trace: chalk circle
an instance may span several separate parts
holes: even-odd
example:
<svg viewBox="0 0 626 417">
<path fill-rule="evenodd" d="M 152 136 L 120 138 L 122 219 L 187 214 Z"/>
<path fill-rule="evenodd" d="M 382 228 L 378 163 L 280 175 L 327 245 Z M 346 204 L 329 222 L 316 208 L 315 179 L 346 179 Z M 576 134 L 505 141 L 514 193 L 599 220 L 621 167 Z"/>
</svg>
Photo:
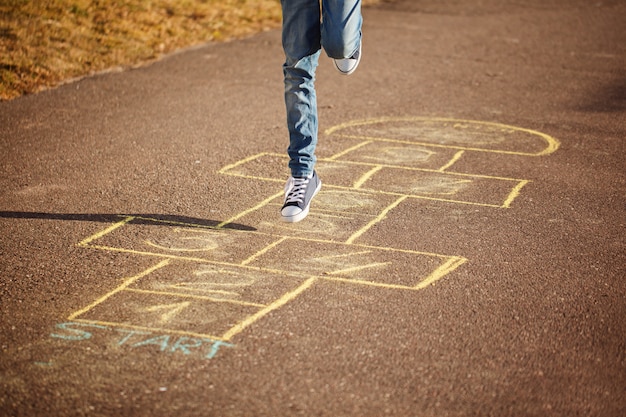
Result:
<svg viewBox="0 0 626 417">
<path fill-rule="evenodd" d="M 344 123 L 326 130 L 325 135 L 356 139 L 395 143 L 418 144 L 425 146 L 448 148 L 464 150 L 533 156 L 548 155 L 557 150 L 560 145 L 556 139 L 546 134 L 529 129 L 493 122 L 446 118 L 416 117 L 404 117 L 392 118 L 383 117 L 372 119 L 352 121 Z"/>
</svg>

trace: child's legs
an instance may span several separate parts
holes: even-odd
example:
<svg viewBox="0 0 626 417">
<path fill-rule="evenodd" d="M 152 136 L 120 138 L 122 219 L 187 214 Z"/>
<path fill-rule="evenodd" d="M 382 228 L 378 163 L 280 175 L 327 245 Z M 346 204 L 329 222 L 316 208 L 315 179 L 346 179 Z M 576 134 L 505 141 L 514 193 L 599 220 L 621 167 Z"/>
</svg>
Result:
<svg viewBox="0 0 626 417">
<path fill-rule="evenodd" d="M 322 0 L 322 27 L 321 42 L 328 56 L 336 59 L 349 58 L 355 53 L 359 46 L 361 38 L 362 15 L 361 14 L 361 0 Z"/>
<path fill-rule="evenodd" d="M 292 176 L 298 177 L 306 176 L 312 172 L 315 164 L 315 148 L 317 143 L 318 129 L 317 104 L 314 83 L 320 48 L 320 11 L 319 0 L 281 0 L 283 12 L 283 28 L 282 37 L 286 60 L 283 67 L 285 87 L 285 101 L 287 113 L 287 126 L 289 131 L 290 141 L 288 152 L 290 159 L 289 165 Z"/>
<path fill-rule="evenodd" d="M 290 158 L 289 167 L 293 177 L 303 177 L 312 173 L 316 161 L 315 152 L 318 135 L 318 122 L 316 93 L 314 85 L 316 71 L 320 50 L 312 55 L 303 58 L 294 62 L 288 59 L 284 66 L 285 96 L 285 101 L 287 113 L 287 125 L 289 133 L 289 140 L 288 154 Z"/>
</svg>

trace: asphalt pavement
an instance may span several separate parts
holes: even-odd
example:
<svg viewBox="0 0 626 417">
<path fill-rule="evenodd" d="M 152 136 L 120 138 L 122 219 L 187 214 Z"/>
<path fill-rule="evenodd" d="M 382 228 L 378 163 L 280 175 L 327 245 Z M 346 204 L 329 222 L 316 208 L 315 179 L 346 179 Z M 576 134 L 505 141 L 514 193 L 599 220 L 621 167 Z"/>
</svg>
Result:
<svg viewBox="0 0 626 417">
<path fill-rule="evenodd" d="M 364 9 L 363 58 L 357 73 L 345 78 L 323 57 L 317 75 L 320 127 L 318 172 L 324 185 L 304 222 L 285 225 L 278 216 L 287 172 L 280 31 L 268 31 L 243 40 L 206 44 L 172 54 L 151 65 L 87 77 L 44 92 L 0 103 L 0 416 L 586 416 L 626 416 L 626 4 L 622 1 L 399 0 Z"/>
</svg>

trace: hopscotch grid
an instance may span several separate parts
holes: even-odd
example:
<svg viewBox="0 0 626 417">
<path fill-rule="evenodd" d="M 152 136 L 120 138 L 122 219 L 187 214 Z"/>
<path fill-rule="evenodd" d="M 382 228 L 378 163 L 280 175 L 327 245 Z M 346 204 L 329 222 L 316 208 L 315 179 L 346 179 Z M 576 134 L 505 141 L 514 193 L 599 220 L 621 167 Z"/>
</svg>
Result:
<svg viewBox="0 0 626 417">
<path fill-rule="evenodd" d="M 324 187 L 342 190 L 362 192 L 373 195 L 380 195 L 404 197 L 414 199 L 418 199 L 448 203 L 461 204 L 479 206 L 494 208 L 508 208 L 507 202 L 509 204 L 516 198 L 512 198 L 510 193 L 502 204 L 495 204 L 457 199 L 447 199 L 439 197 L 432 197 L 416 194 L 407 194 L 398 192 L 386 191 L 364 188 L 357 188 L 345 186 L 329 184 L 324 183 Z M 219 229 L 227 229 L 231 230 L 227 225 L 236 221 L 255 210 L 251 209 L 244 214 L 235 216 L 227 221 L 222 222 Z M 270 203 L 284 193 L 275 194 L 266 204 L 256 206 L 255 209 L 259 209 L 267 205 L 277 206 L 280 204 Z M 528 183 L 528 180 L 520 180 L 509 178 L 505 178 L 489 177 L 485 176 L 480 178 L 498 179 L 518 182 L 517 188 L 520 182 Z M 247 177 L 251 179 L 267 181 L 267 178 L 257 177 Z M 249 231 L 231 229 L 235 231 L 249 233 Z M 318 211 L 322 212 L 324 210 L 316 209 L 312 211 Z M 465 174 L 455 174 L 456 175 L 467 175 Z"/>
<path fill-rule="evenodd" d="M 243 261 L 242 260 L 241 265 L 247 265 L 252 262 L 254 261 L 264 254 L 270 251 L 283 242 L 289 238 L 286 237 L 282 237 L 276 241 L 269 244 L 249 257 Z"/>
<path fill-rule="evenodd" d="M 321 279 L 380 288 L 414 290 L 424 288 L 420 284 L 426 280 L 435 281 L 427 277 L 414 286 L 391 284 L 365 280 L 358 280 L 340 277 L 338 270 L 333 274 L 323 274 L 311 276 L 295 290 L 288 293 L 286 298 L 282 297 L 274 303 L 264 306 L 234 300 L 214 299 L 206 296 L 206 302 L 216 302 L 229 303 L 260 308 L 259 312 L 255 313 L 234 325 L 222 337 L 190 331 L 152 326 L 140 326 L 122 322 L 114 322 L 80 319 L 79 315 L 83 315 L 115 294 L 125 291 L 156 294 L 170 296 L 204 299 L 200 296 L 190 296 L 186 294 L 142 290 L 128 287 L 139 279 L 164 266 L 168 265 L 171 260 L 190 261 L 201 263 L 239 268 L 244 268 L 255 271 L 302 279 L 301 273 L 247 265 L 280 244 L 288 240 L 296 240 L 336 245 L 340 243 L 323 239 L 317 239 L 279 236 L 269 233 L 253 231 L 249 233 L 279 237 L 279 240 L 265 247 L 240 263 L 234 263 L 222 262 L 200 258 L 138 251 L 130 249 L 110 247 L 88 244 L 83 246 L 87 247 L 118 252 L 124 252 L 151 256 L 164 259 L 155 266 L 129 279 L 123 284 L 85 308 L 71 315 L 69 320 L 98 324 L 169 333 L 227 341 L 267 314 L 294 299 L 302 292 L 313 284 L 317 279 Z M 425 252 L 357 244 L 348 242 L 342 244 L 347 247 L 363 248 L 369 250 L 381 250 L 393 252 L 421 255 L 443 259 L 445 265 L 451 260 L 459 257 L 451 257 L 444 255 Z M 119 229 L 122 225 L 128 225 L 131 221 L 127 221 L 114 227 L 109 227 L 94 235 L 100 238 Z"/>
<path fill-rule="evenodd" d="M 366 218 L 374 217 L 377 215 L 365 213 L 360 213 L 352 211 L 341 211 L 319 208 L 314 208 L 316 209 L 311 209 L 311 213 L 321 214 L 323 217 L 343 219 Z"/>
<path fill-rule="evenodd" d="M 434 271 L 430 275 L 413 287 L 416 290 L 420 290 L 425 288 L 433 284 L 456 269 L 468 261 L 463 257 L 451 257 Z"/>
<path fill-rule="evenodd" d="M 518 187 L 520 182 L 528 182 L 528 180 L 505 177 L 453 172 L 446 170 L 462 156 L 464 151 L 456 153 L 454 157 L 445 165 L 438 169 L 430 169 L 400 166 L 391 164 L 383 164 L 347 161 L 341 161 L 342 163 L 360 166 L 371 167 L 371 170 L 366 173 L 351 187 L 331 184 L 325 184 L 325 188 L 332 188 L 344 190 L 363 191 L 375 195 L 407 196 L 411 198 L 450 203 L 456 203 L 488 207 L 509 208 L 511 202 L 515 199 L 516 195 L 509 194 L 502 204 L 494 204 L 458 199 L 449 199 L 418 194 L 410 194 L 372 189 L 362 187 L 363 184 L 376 173 L 383 169 L 396 169 L 437 174 L 449 176 L 473 178 L 476 179 L 485 179 L 518 183 L 514 189 Z M 262 207 L 271 203 L 276 199 L 283 196 L 283 192 L 279 192 L 266 200 L 248 210 L 241 213 L 228 220 L 221 223 L 218 227 L 222 228 L 227 225 Z M 279 179 L 235 173 L 223 172 L 227 175 L 265 181 L 282 182 Z M 263 153 L 256 156 L 260 157 L 269 155 L 277 157 L 286 158 L 283 154 Z M 324 158 L 319 158 L 320 163 L 333 161 L 332 159 Z"/>
<path fill-rule="evenodd" d="M 248 157 L 235 162 L 224 167 L 218 171 L 221 174 L 225 174 L 227 171 L 235 168 L 246 163 L 253 161 L 267 155 L 272 155 L 269 153 L 263 152 Z"/>
<path fill-rule="evenodd" d="M 107 251 L 128 253 L 183 261 L 190 261 L 198 263 L 204 263 L 225 266 L 243 267 L 252 270 L 259 270 L 265 272 L 287 272 L 287 275 L 300 276 L 296 274 L 291 274 L 286 271 L 255 267 L 238 263 L 226 262 L 203 258 L 183 256 L 152 252 L 141 251 L 130 249 L 100 245 L 87 245 L 88 248 L 103 250 Z M 429 252 L 404 249 L 399 248 L 381 247 L 371 245 L 355 243 L 349 243 L 324 239 L 318 239 L 309 237 L 289 236 L 285 240 L 297 240 L 323 244 L 352 246 L 362 248 L 404 253 L 442 258 L 448 258 L 451 256 Z M 254 231 L 249 231 L 244 233 L 284 238 L 285 236 L 266 232 Z"/>
<path fill-rule="evenodd" d="M 82 247 L 87 246 L 93 241 L 98 239 L 107 234 L 108 234 L 134 220 L 134 216 L 129 216 L 118 222 L 117 222 L 101 231 L 100 231 L 78 243 L 77 246 Z"/>
<path fill-rule="evenodd" d="M 230 263 L 200 258 L 195 258 L 172 255 L 136 251 L 122 248 L 106 247 L 100 247 L 100 249 L 118 252 L 126 252 L 157 257 L 187 261 L 191 261 L 199 263 L 230 267 L 239 268 L 243 268 L 262 273 L 276 274 L 282 276 L 302 279 L 303 275 L 299 272 L 291 272 L 283 270 L 263 267 L 253 266 L 241 263 Z M 283 237 L 272 247 L 289 240 L 294 240 L 314 243 L 345 246 L 350 247 L 381 251 L 402 253 L 441 259 L 444 261 L 444 265 L 449 262 L 461 260 L 461 264 L 467 260 L 464 257 L 445 255 L 429 252 L 369 245 L 350 242 L 339 242 L 322 239 L 295 237 Z M 357 284 L 372 285 L 383 287 L 390 286 L 390 288 L 419 289 L 414 286 L 406 286 L 393 284 L 379 283 L 371 281 L 361 280 L 350 280 Z M 261 250 L 250 257 L 256 259 L 266 252 L 266 250 Z M 322 273 L 321 275 L 312 275 L 311 277 L 329 278 Z M 279 237 L 281 236 L 258 232 L 248 232 Z M 419 282 L 434 281 L 433 279 L 425 278 Z M 442 277 L 446 274 L 438 274 L 437 279 Z M 438 269 L 442 269 L 441 265 Z"/>
<path fill-rule="evenodd" d="M 145 293 L 202 299 L 205 297 L 190 297 L 186 294 L 164 292 L 160 291 L 157 292 L 127 288 L 138 279 L 147 275 L 159 266 L 165 266 L 172 260 L 195 261 L 195 262 L 239 268 L 247 268 L 251 270 L 269 273 L 278 273 L 282 276 L 292 276 L 302 278 L 300 273 L 289 273 L 285 271 L 260 267 L 249 267 L 248 265 L 261 256 L 287 240 L 296 240 L 336 245 L 336 242 L 323 239 L 297 238 L 273 235 L 275 234 L 256 232 L 249 233 L 279 237 L 278 240 L 260 250 L 240 263 L 219 262 L 201 258 L 146 252 L 119 248 L 90 245 L 84 246 L 119 252 L 126 252 L 152 256 L 166 260 L 154 267 L 137 275 L 123 285 L 118 287 L 98 301 L 73 315 L 70 319 L 76 320 L 78 316 L 84 314 L 113 295 L 125 290 Z M 306 287 L 310 286 L 317 279 L 333 280 L 342 282 L 381 288 L 412 290 L 423 287 L 419 283 L 415 286 L 382 283 L 365 280 L 357 280 L 335 276 L 350 271 L 349 269 L 335 271 L 331 274 L 325 274 L 315 275 L 308 278 Z M 300 291 L 291 292 L 286 302 L 282 297 L 277 304 L 271 304 L 262 308 L 258 305 L 252 305 L 262 309 L 257 313 L 253 314 L 234 326 L 219 339 L 228 340 L 271 311 L 281 307 L 285 303 L 298 296 Z M 423 255 L 437 257 L 446 260 L 451 258 L 444 255 L 423 252 L 356 244 L 349 242 L 343 244 L 350 247 L 372 249 Z M 159 327 L 137 326 L 126 323 L 115 323 L 90 320 L 91 323 L 111 324 L 148 330 L 165 332 L 169 330 Z M 170 329 L 172 333 L 214 338 L 216 336 L 189 331 L 182 331 L 174 329 Z M 116 227 L 109 227 L 93 236 L 100 238 L 119 229 L 122 225 Z M 204 298 L 210 302 L 228 302 L 241 305 L 252 306 L 251 304 L 230 300 Z M 385 213 L 376 220 L 384 218 Z M 123 225 L 131 223 L 127 221 Z M 393 208 L 394 204 L 387 209 Z"/>
<path fill-rule="evenodd" d="M 337 161 L 330 157 L 326 158 L 320 157 L 317 159 L 318 163 L 329 162 L 335 163 L 340 162 L 347 165 L 354 165 L 374 168 L 379 166 L 385 169 L 395 169 L 446 175 L 455 176 L 459 176 L 475 178 L 517 182 L 525 179 L 478 174 L 474 174 L 450 171 L 442 171 L 441 168 L 436 169 L 412 167 L 400 165 L 369 162 L 343 160 Z M 235 172 L 223 172 L 223 174 L 243 178 L 268 181 L 284 183 L 284 179 L 280 179 L 255 175 L 243 174 Z M 284 155 L 276 153 L 263 153 L 258 156 L 272 156 L 284 159 L 289 159 Z M 474 149 L 464 149 L 465 151 Z"/>
<path fill-rule="evenodd" d="M 352 285 L 362 285 L 368 287 L 372 287 L 388 289 L 397 290 L 402 290 L 415 291 L 415 287 L 406 285 L 396 284 L 390 284 L 371 281 L 362 280 L 330 276 L 323 276 L 319 279 L 326 281 L 344 283 Z"/>
<path fill-rule="evenodd" d="M 538 153 L 533 153 L 438 144 L 363 135 L 336 134 L 341 137 L 356 139 L 362 142 L 326 158 L 318 158 L 319 163 L 330 162 L 371 168 L 350 187 L 325 184 L 330 188 L 375 195 L 385 195 L 399 197 L 376 216 L 360 213 L 352 213 L 346 217 L 346 211 L 316 210 L 320 213 L 340 213 L 344 215 L 324 215 L 337 218 L 374 217 L 365 226 L 355 232 L 344 243 L 331 240 L 284 236 L 273 233 L 238 230 L 227 226 L 253 212 L 270 205 L 277 205 L 274 201 L 283 195 L 282 191 L 214 226 L 204 225 L 139 216 L 121 216 L 122 220 L 81 241 L 77 246 L 103 250 L 151 256 L 162 259 L 158 264 L 132 277 L 124 279 L 124 283 L 86 307 L 72 314 L 69 319 L 75 321 L 186 335 L 226 342 L 269 313 L 287 304 L 313 285 L 318 279 L 382 288 L 412 290 L 421 290 L 433 284 L 468 261 L 465 257 L 359 244 L 353 243 L 375 225 L 384 220 L 389 212 L 407 199 L 421 199 L 449 203 L 501 208 L 509 208 L 529 180 L 447 171 L 468 151 L 531 156 L 545 155 L 554 152 L 559 146 L 559 142 L 552 138 L 539 132 L 499 124 L 482 122 L 482 124 L 538 135 L 548 142 L 548 147 Z M 386 266 L 391 262 L 378 262 L 312 275 L 255 266 L 251 265 L 283 243 L 294 240 L 375 250 L 414 254 L 438 258 L 443 262 L 414 286 L 391 284 L 363 279 L 353 279 L 337 276 L 373 267 Z M 229 303 L 261 309 L 238 322 L 220 337 L 194 332 L 92 320 L 79 319 L 78 316 L 85 314 L 114 295 L 124 291 L 189 298 L 219 303 Z M 297 288 L 286 293 L 272 303 L 266 305 L 242 301 L 165 291 L 144 290 L 130 287 L 136 281 L 169 264 L 171 260 L 189 261 L 244 269 L 304 280 Z M 127 225 L 132 224 L 133 220 L 142 220 L 156 223 L 215 230 L 227 230 L 231 232 L 242 232 L 279 238 L 239 263 L 223 262 L 203 258 L 142 251 L 92 244 L 97 240 Z M 517 182 L 501 205 L 378 190 L 363 188 L 364 184 L 382 169 L 396 169 L 415 172 L 435 173 L 440 175 Z M 369 163 L 339 159 L 374 142 L 396 143 L 429 148 L 441 148 L 458 150 L 450 160 L 438 169 L 417 168 L 391 164 Z M 239 167 L 267 156 L 285 158 L 284 154 L 264 152 L 237 161 L 222 168 L 218 172 L 224 175 L 281 183 L 283 179 L 269 178 L 234 171 Z M 388 121 L 430 120 L 473 124 L 477 122 L 452 119 L 414 118 L 402 118 L 398 119 L 383 118 L 361 122 L 357 121 L 337 126 L 326 131 L 327 136 L 344 128 Z"/>
</svg>

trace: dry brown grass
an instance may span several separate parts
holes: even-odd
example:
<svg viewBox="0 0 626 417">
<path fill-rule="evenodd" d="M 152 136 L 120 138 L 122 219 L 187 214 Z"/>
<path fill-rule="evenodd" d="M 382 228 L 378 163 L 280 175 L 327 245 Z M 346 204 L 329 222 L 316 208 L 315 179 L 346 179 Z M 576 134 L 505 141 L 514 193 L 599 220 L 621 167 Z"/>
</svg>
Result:
<svg viewBox="0 0 626 417">
<path fill-rule="evenodd" d="M 54 86 L 66 80 L 112 68 L 134 66 L 151 61 L 173 50 L 205 42 L 226 40 L 278 27 L 281 20 L 279 0 L 29 0 L 0 0 L 0 99 L 6 100 Z M 368 0 L 363 4 L 373 4 L 377 0 Z"/>
</svg>

